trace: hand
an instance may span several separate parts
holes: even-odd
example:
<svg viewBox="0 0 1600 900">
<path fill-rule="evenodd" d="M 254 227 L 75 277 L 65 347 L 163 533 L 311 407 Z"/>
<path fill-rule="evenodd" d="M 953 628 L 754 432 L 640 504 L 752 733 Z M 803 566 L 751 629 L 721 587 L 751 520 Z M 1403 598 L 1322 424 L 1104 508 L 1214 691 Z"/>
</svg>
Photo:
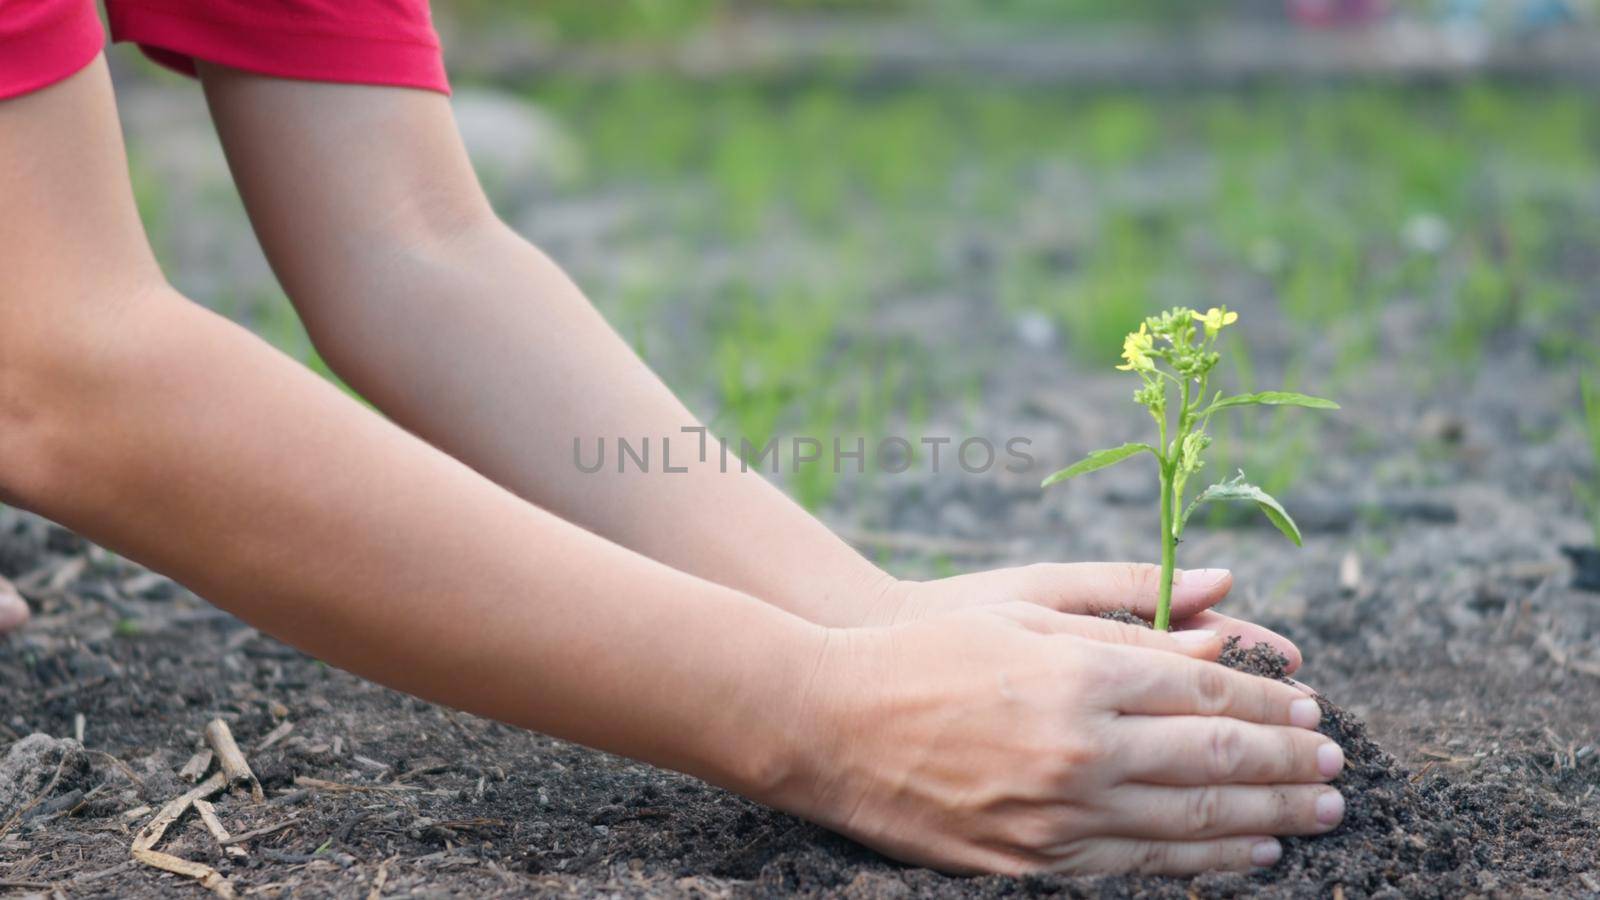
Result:
<svg viewBox="0 0 1600 900">
<path fill-rule="evenodd" d="M 1320 718 L 1316 702 L 1289 685 L 1226 669 L 1211 662 L 1223 644 L 1218 635 L 1200 631 L 1165 634 L 1106 620 L 1061 614 L 1033 604 L 1011 603 L 951 613 L 892 628 L 831 630 L 794 732 L 808 737 L 802 765 L 775 802 L 898 858 L 951 871 L 1019 873 L 1035 871 L 1184 873 L 1272 865 L 1282 852 L 1273 835 L 1310 835 L 1332 830 L 1343 815 L 1343 798 L 1323 783 L 1339 773 L 1344 760 L 1338 746 L 1313 730 Z"/>
<path fill-rule="evenodd" d="M 962 575 L 926 582 L 886 580 L 871 603 L 866 624 L 892 624 L 909 622 L 957 610 L 1021 601 L 1067 613 L 1091 615 L 1124 608 L 1147 620 L 1153 619 L 1159 593 L 1159 566 L 1134 563 L 1094 563 L 1052 564 L 1046 563 Z M 1204 629 L 1239 638 L 1247 646 L 1266 641 L 1288 658 L 1288 671 L 1293 672 L 1301 665 L 1302 655 L 1292 641 L 1263 627 L 1217 613 L 1210 608 L 1225 597 L 1232 585 L 1232 574 L 1225 568 L 1175 571 L 1172 598 L 1172 622 L 1175 630 Z"/>
</svg>

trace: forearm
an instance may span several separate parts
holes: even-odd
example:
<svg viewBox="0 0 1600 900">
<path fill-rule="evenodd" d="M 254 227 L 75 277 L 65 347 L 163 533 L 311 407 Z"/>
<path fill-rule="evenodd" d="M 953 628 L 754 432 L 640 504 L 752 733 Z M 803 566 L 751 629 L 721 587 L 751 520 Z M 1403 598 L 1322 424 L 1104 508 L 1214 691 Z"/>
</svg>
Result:
<svg viewBox="0 0 1600 900">
<path fill-rule="evenodd" d="M 747 792 L 760 792 L 782 766 L 769 751 L 789 697 L 802 687 L 821 630 L 775 608 L 629 552 L 523 502 L 366 410 L 235 326 L 159 288 L 118 304 L 62 303 L 31 324 L 29 341 L 6 344 L 6 377 L 4 495 L 179 579 L 219 605 L 324 659 L 397 688 L 489 716 L 693 773 Z"/>
<path fill-rule="evenodd" d="M 522 496 L 560 515 L 675 568 L 745 591 L 823 624 L 857 624 L 887 577 L 757 473 L 743 471 L 735 447 L 724 456 L 715 436 L 694 429 L 700 423 L 614 332 L 559 268 L 515 234 L 495 223 L 466 234 L 435 253 L 400 254 L 355 271 L 338 296 L 317 299 L 312 331 L 340 374 L 395 420 Z M 618 438 L 650 442 L 648 472 L 620 458 Z M 582 472 L 577 463 L 593 466 L 603 440 L 606 455 L 600 471 Z"/>
<path fill-rule="evenodd" d="M 757 596 L 821 623 L 854 624 L 890 579 L 757 474 L 724 466 L 713 438 L 700 461 L 700 435 L 681 431 L 699 423 L 605 322 L 560 269 L 494 218 L 466 160 L 445 98 L 423 92 L 293 83 L 203 66 L 203 76 L 223 141 L 257 234 L 325 359 L 342 377 L 393 419 L 526 499 L 665 564 Z M 651 442 L 651 473 L 617 474 L 617 438 Z M 607 441 L 608 465 L 587 475 L 574 464 L 574 441 L 583 441 L 590 462 L 598 439 Z M 685 472 L 664 471 L 662 439 L 671 439 L 671 464 Z"/>
</svg>

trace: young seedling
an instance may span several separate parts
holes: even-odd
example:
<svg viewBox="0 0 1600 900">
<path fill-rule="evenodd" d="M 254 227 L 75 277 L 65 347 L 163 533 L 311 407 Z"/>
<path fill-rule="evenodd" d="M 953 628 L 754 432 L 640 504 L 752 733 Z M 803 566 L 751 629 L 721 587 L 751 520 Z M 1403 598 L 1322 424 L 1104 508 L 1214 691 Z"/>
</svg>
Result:
<svg viewBox="0 0 1600 900">
<path fill-rule="evenodd" d="M 1225 396 L 1219 391 L 1207 400 L 1209 376 L 1221 358 L 1215 347 L 1220 331 L 1238 320 L 1238 314 L 1216 306 L 1203 313 L 1180 307 L 1147 319 L 1124 339 L 1121 370 L 1136 373 L 1142 384 L 1133 399 L 1148 410 L 1158 427 L 1158 444 L 1131 443 L 1090 453 L 1086 458 L 1047 477 L 1042 488 L 1147 452 L 1158 462 L 1162 556 L 1159 600 L 1153 625 L 1158 630 L 1168 630 L 1176 546 L 1191 514 L 1201 503 L 1217 501 L 1247 501 L 1256 503 L 1269 520 L 1298 546 L 1303 542 L 1298 528 L 1277 499 L 1244 480 L 1243 473 L 1205 488 L 1185 506 L 1185 491 L 1191 477 L 1203 467 L 1202 454 L 1211 442 L 1206 430 L 1214 413 L 1245 405 L 1272 405 L 1338 409 L 1338 403 L 1294 392 L 1272 391 Z"/>
</svg>

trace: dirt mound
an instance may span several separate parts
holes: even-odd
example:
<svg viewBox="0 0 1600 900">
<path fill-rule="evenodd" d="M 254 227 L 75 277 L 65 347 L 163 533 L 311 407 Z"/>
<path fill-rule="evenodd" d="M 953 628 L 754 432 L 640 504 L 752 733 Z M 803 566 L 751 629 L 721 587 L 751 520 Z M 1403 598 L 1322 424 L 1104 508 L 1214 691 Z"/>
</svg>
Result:
<svg viewBox="0 0 1600 900">
<path fill-rule="evenodd" d="M 49 814 L 83 797 L 82 785 L 89 774 L 88 758 L 79 743 L 69 739 L 58 739 L 42 733 L 34 733 L 14 742 L 0 761 L 0 837 L 15 824 Z"/>
</svg>

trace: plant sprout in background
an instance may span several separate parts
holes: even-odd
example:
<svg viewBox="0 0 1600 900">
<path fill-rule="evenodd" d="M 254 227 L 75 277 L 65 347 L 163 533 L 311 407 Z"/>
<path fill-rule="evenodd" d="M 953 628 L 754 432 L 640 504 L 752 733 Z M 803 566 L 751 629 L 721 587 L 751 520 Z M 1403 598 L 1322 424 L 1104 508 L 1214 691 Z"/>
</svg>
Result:
<svg viewBox="0 0 1600 900">
<path fill-rule="evenodd" d="M 1180 307 L 1149 318 L 1124 339 L 1121 370 L 1134 372 L 1143 383 L 1133 398 L 1148 411 L 1158 426 L 1158 444 L 1135 443 L 1094 451 L 1084 459 L 1045 478 L 1043 488 L 1148 451 L 1158 462 L 1162 556 L 1159 601 L 1153 625 L 1158 630 L 1168 630 L 1176 545 L 1192 512 L 1202 503 L 1213 501 L 1253 501 L 1276 527 L 1299 546 L 1302 538 L 1296 525 L 1275 497 L 1245 481 L 1243 474 L 1207 487 L 1184 506 L 1187 481 L 1204 466 L 1201 456 L 1212 441 L 1206 430 L 1214 413 L 1243 405 L 1274 405 L 1338 409 L 1332 401 L 1293 392 L 1271 391 L 1223 397 L 1220 391 L 1207 400 L 1210 375 L 1221 357 L 1214 348 L 1220 331 L 1238 320 L 1238 314 L 1216 306 L 1204 313 Z"/>
</svg>

